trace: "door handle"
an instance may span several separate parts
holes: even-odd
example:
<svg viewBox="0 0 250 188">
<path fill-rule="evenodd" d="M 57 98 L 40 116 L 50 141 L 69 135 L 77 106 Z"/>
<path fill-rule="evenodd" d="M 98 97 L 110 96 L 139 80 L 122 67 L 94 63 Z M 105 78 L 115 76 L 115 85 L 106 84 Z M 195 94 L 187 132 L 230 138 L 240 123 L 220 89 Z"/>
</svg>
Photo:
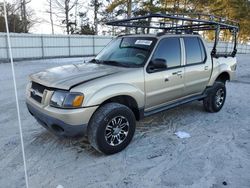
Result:
<svg viewBox="0 0 250 188">
<path fill-rule="evenodd" d="M 206 66 L 205 65 L 204 70 L 208 70 L 208 66 Z"/>
<path fill-rule="evenodd" d="M 180 72 L 176 74 L 178 75 L 176 76 L 181 76 L 182 78 L 182 72 Z"/>
<path fill-rule="evenodd" d="M 166 77 L 164 80 L 165 82 L 169 81 L 169 78 Z"/>
<path fill-rule="evenodd" d="M 182 71 L 176 71 L 178 72 L 173 72 L 172 75 L 176 75 L 182 78 Z"/>
<path fill-rule="evenodd" d="M 177 76 L 182 75 L 182 71 L 176 71 L 178 72 L 173 72 L 172 75 L 179 75 Z"/>
</svg>

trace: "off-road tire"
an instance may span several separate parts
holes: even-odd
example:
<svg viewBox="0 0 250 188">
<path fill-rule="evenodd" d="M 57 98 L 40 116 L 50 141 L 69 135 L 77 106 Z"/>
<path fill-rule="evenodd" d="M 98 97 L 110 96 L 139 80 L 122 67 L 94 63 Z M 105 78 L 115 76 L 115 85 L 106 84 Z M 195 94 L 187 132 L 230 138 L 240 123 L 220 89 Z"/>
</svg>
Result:
<svg viewBox="0 0 250 188">
<path fill-rule="evenodd" d="M 93 115 L 90 121 L 87 129 L 87 133 L 88 139 L 90 143 L 96 150 L 105 154 L 113 154 L 121 151 L 128 146 L 128 145 L 132 139 L 135 131 L 136 123 L 135 117 L 133 112 L 126 106 L 118 103 L 107 103 L 102 106 L 101 105 Z M 129 130 L 126 137 L 123 141 L 123 142 L 115 146 L 110 145 L 106 139 L 106 128 L 109 123 L 113 118 L 121 116 L 124 117 L 127 121 L 129 125 Z"/>
<path fill-rule="evenodd" d="M 226 96 L 226 88 L 224 83 L 222 82 L 215 82 L 213 86 L 209 90 L 208 94 L 206 98 L 204 98 L 203 103 L 204 108 L 207 112 L 211 112 L 212 113 L 220 111 L 223 106 L 225 102 Z M 217 96 L 218 92 L 223 92 L 223 100 L 220 100 L 220 102 L 217 101 Z"/>
</svg>

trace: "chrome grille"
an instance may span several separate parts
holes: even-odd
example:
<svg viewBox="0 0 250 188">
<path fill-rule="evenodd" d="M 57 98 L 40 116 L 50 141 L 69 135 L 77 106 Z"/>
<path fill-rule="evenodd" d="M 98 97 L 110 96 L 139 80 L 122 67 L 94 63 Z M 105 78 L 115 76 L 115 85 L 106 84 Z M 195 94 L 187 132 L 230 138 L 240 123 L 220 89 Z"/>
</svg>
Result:
<svg viewBox="0 0 250 188">
<path fill-rule="evenodd" d="M 33 93 L 35 92 L 31 92 L 30 97 L 31 95 L 31 99 L 32 98 L 36 101 L 40 103 L 42 102 L 42 97 L 41 97 L 37 95 Z"/>
<path fill-rule="evenodd" d="M 46 88 L 46 87 L 40 84 L 33 82 L 32 83 L 31 89 L 32 87 L 32 89 L 37 91 L 42 94 L 43 94 L 43 93 Z"/>
<path fill-rule="evenodd" d="M 45 90 L 49 88 L 47 87 L 42 85 L 35 82 L 32 82 L 32 83 L 30 91 L 30 97 L 32 98 L 39 103 L 42 103 L 43 95 Z"/>
</svg>

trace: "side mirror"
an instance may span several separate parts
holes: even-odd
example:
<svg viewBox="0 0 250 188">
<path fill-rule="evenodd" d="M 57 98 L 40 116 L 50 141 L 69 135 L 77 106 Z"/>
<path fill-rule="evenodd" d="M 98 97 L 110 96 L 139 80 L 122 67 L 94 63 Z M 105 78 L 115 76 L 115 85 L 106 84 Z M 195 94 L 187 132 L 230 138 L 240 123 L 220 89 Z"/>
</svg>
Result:
<svg viewBox="0 0 250 188">
<path fill-rule="evenodd" d="M 167 67 L 167 63 L 165 59 L 156 58 L 158 59 L 151 60 L 149 64 L 149 71 L 152 72 L 161 70 L 165 70 Z"/>
</svg>

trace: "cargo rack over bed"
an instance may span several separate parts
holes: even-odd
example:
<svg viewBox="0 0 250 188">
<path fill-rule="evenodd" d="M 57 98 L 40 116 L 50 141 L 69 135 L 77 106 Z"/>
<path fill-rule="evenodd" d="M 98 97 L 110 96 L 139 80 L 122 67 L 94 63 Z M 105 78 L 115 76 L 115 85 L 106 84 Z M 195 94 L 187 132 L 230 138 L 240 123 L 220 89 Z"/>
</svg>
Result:
<svg viewBox="0 0 250 188">
<path fill-rule="evenodd" d="M 163 30 L 163 33 L 168 33 L 183 34 L 181 33 L 190 34 L 194 34 L 195 32 L 213 30 L 215 31 L 215 38 L 213 48 L 211 52 L 211 56 L 216 58 L 221 57 L 235 57 L 237 50 L 237 38 L 239 30 L 239 24 L 235 21 L 216 16 L 208 14 L 193 13 L 177 14 L 167 14 L 158 13 L 154 14 L 149 14 L 145 16 L 134 17 L 128 19 L 116 20 L 105 23 L 111 26 L 117 26 L 129 28 L 134 28 L 138 31 L 138 28 L 145 29 L 159 29 Z M 232 52 L 218 53 L 217 50 L 217 46 L 219 39 L 221 30 L 227 30 L 231 32 L 234 45 Z"/>
</svg>

